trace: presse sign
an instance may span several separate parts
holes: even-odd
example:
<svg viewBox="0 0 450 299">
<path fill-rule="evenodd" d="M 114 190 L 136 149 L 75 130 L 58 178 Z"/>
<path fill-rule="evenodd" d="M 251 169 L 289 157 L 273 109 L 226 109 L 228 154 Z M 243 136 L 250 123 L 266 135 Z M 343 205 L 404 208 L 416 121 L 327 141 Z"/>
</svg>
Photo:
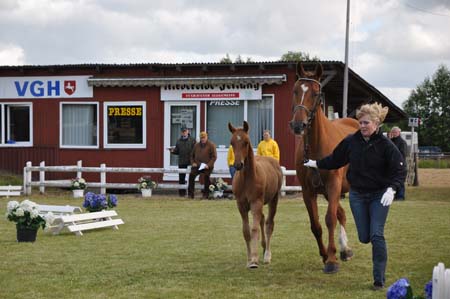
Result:
<svg viewBox="0 0 450 299">
<path fill-rule="evenodd" d="M 93 89 L 87 83 L 87 79 L 91 76 L 46 76 L 42 77 L 0 77 L 0 99 L 22 99 L 45 98 L 89 98 L 93 97 Z"/>
</svg>

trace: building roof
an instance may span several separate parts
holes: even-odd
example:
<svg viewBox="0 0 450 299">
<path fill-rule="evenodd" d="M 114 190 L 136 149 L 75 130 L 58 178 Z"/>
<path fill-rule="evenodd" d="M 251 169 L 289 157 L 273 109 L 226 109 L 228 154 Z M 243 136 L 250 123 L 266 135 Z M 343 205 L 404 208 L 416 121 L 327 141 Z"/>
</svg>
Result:
<svg viewBox="0 0 450 299">
<path fill-rule="evenodd" d="M 272 67 L 286 67 L 293 69 L 297 66 L 297 61 L 269 61 L 263 62 L 223 63 L 218 62 L 200 63 L 143 63 L 121 64 L 81 64 L 45 65 L 0 66 L 0 71 L 17 71 L 25 76 L 29 71 L 42 70 L 57 74 L 59 71 L 75 69 L 84 70 L 95 72 L 95 76 L 87 81 L 93 86 L 160 86 L 164 84 L 172 84 L 181 80 L 188 80 L 197 84 L 204 84 L 203 82 L 220 84 L 224 80 L 228 82 L 250 83 L 257 82 L 264 84 L 279 84 L 286 81 L 286 77 L 269 74 Z M 391 108 L 385 122 L 394 122 L 407 117 L 406 113 L 372 85 L 365 80 L 355 72 L 349 68 L 349 78 L 347 111 L 349 116 L 353 116 L 357 107 L 363 104 L 377 101 Z M 322 63 L 325 77 L 323 81 L 324 91 L 333 94 L 333 99 L 339 107 L 342 107 L 343 83 L 345 64 L 339 61 L 304 61 L 302 63 L 305 69 L 312 68 L 318 63 Z M 154 74 L 148 77 L 128 77 L 110 78 L 102 71 L 108 69 L 126 69 L 129 68 L 145 68 Z M 245 75 L 227 76 L 208 75 L 208 70 L 213 69 L 225 68 L 233 73 L 242 68 L 250 68 L 259 70 L 261 75 L 249 76 Z M 181 71 L 199 68 L 203 71 L 204 76 L 185 76 Z M 176 70 L 181 76 L 167 76 L 166 71 Z"/>
</svg>

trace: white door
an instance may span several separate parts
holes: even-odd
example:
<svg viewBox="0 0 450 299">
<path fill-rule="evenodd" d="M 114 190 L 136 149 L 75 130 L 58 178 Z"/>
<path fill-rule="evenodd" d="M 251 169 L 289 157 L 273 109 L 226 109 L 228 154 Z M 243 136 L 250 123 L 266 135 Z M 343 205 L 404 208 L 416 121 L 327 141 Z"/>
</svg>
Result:
<svg viewBox="0 0 450 299">
<path fill-rule="evenodd" d="M 200 132 L 200 102 L 178 102 L 166 101 L 165 104 L 164 131 L 164 169 L 178 168 L 178 157 L 175 155 L 171 155 L 168 148 L 175 146 L 177 140 L 180 136 L 180 131 L 182 127 L 187 127 L 190 131 L 191 136 L 198 141 L 197 137 Z M 178 181 L 178 174 L 172 174 L 164 174 L 163 180 L 174 181 Z"/>
</svg>

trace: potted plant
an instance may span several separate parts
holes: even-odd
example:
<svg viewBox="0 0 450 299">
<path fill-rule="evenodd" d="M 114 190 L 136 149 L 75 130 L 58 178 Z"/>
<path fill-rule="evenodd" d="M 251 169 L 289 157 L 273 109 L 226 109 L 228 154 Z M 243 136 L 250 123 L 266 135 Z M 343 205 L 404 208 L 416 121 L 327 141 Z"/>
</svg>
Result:
<svg viewBox="0 0 450 299">
<path fill-rule="evenodd" d="M 213 198 L 223 198 L 223 192 L 228 189 L 228 184 L 221 178 L 216 179 L 218 180 L 213 181 L 213 183 L 209 185 L 210 197 Z"/>
<path fill-rule="evenodd" d="M 19 203 L 18 201 L 12 201 L 8 202 L 7 207 L 7 219 L 11 221 L 16 223 L 17 237 L 17 242 L 34 242 L 36 239 L 37 231 L 39 227 L 45 228 L 46 223 L 51 223 L 53 214 L 49 213 L 44 217 L 40 215 L 39 206 L 35 203 L 27 199 Z"/>
<path fill-rule="evenodd" d="M 138 190 L 140 190 L 142 194 L 142 197 L 151 197 L 152 195 L 152 189 L 156 188 L 157 184 L 156 182 L 152 180 L 150 176 L 143 176 L 138 179 L 138 187 L 137 185 Z"/>
<path fill-rule="evenodd" d="M 84 198 L 83 206 L 87 211 L 92 212 L 96 212 L 108 209 L 108 208 L 112 208 L 117 206 L 118 200 L 116 195 L 112 194 L 108 195 L 102 194 L 96 194 L 92 192 L 87 192 Z"/>
<path fill-rule="evenodd" d="M 71 179 L 71 189 L 73 192 L 73 197 L 76 198 L 82 198 L 84 194 L 84 190 L 86 189 L 87 185 L 85 179 L 76 177 L 78 178 Z"/>
</svg>

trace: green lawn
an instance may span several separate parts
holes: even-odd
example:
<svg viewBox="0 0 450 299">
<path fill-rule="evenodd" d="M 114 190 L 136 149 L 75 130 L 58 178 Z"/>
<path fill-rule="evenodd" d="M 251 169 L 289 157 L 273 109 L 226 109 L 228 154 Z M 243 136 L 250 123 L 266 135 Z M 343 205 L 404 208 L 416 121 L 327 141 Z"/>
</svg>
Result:
<svg viewBox="0 0 450 299">
<path fill-rule="evenodd" d="M 16 243 L 15 238 L 15 225 L 7 220 L 0 220 L 0 298 L 247 298 L 385 298 L 385 293 L 370 290 L 372 279 L 371 246 L 358 243 L 355 227 L 346 198 L 343 202 L 348 218 L 349 242 L 355 253 L 353 260 L 341 264 L 340 272 L 334 275 L 322 274 L 322 264 L 315 241 L 310 231 L 306 209 L 300 198 L 282 199 L 279 204 L 272 246 L 272 264 L 263 266 L 256 270 L 246 270 L 246 252 L 241 230 L 241 221 L 234 201 L 183 200 L 164 196 L 143 200 L 136 195 L 119 195 L 118 215 L 126 222 L 117 231 L 110 229 L 90 231 L 80 238 L 68 232 L 55 236 L 45 234 L 40 229 L 35 243 Z M 404 202 L 393 202 L 386 229 L 389 254 L 387 285 L 402 277 L 409 278 L 416 294 L 421 294 L 424 285 L 431 279 L 433 267 L 439 262 L 444 262 L 450 269 L 450 188 L 407 188 L 408 199 Z M 81 200 L 71 199 L 68 191 L 61 194 L 39 195 L 35 194 L 29 198 L 41 204 L 81 205 Z M 0 198 L 0 209 L 4 214 L 8 199 Z M 325 201 L 320 199 L 321 219 L 324 220 Z"/>
</svg>

